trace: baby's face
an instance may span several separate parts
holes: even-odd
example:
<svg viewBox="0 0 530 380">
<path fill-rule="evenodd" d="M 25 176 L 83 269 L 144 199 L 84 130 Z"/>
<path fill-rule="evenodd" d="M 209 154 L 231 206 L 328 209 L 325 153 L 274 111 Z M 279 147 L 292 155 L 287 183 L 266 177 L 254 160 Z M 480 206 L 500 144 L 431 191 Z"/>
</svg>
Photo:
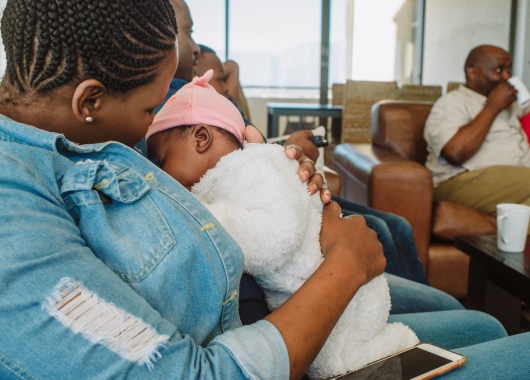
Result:
<svg viewBox="0 0 530 380">
<path fill-rule="evenodd" d="M 238 149 L 235 143 L 227 136 L 217 128 L 213 127 L 206 128 L 199 125 L 192 127 L 191 132 L 172 142 L 169 148 L 166 158 L 162 164 L 162 169 L 169 174 L 189 190 L 195 184 L 199 182 L 201 178 L 208 170 L 213 168 L 220 160 L 224 156 Z"/>
</svg>

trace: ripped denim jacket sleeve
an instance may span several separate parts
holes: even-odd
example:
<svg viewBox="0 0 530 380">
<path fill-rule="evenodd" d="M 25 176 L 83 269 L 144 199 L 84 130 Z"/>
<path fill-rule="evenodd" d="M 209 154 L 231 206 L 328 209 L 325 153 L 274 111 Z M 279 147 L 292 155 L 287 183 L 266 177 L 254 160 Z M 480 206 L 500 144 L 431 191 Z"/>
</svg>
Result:
<svg viewBox="0 0 530 380">
<path fill-rule="evenodd" d="M 71 144 L 61 136 L 18 124 L 0 117 L 0 379 L 113 379 L 120 378 L 143 379 L 280 379 L 289 377 L 289 361 L 285 345 L 277 329 L 266 320 L 242 328 L 238 316 L 238 286 L 243 264 L 240 250 L 227 233 L 190 193 L 135 152 L 117 143 L 83 146 Z"/>
</svg>

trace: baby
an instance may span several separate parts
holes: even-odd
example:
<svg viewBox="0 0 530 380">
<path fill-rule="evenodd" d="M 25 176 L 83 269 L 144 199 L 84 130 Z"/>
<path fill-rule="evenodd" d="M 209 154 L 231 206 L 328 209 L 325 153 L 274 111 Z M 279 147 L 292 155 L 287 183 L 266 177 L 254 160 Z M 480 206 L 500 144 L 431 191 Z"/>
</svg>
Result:
<svg viewBox="0 0 530 380">
<path fill-rule="evenodd" d="M 162 168 L 199 198 L 222 225 L 215 228 L 225 228 L 240 246 L 244 256 L 245 271 L 253 275 L 264 290 L 269 309 L 274 310 L 289 298 L 317 268 L 323 259 L 319 242 L 322 206 L 318 193 L 311 196 L 297 175 L 298 163 L 288 159 L 282 147 L 270 144 L 248 144 L 244 145 L 244 122 L 239 112 L 227 99 L 220 95 L 207 83 L 213 74 L 211 70 L 202 77 L 195 79 L 176 93 L 158 113 L 146 136 L 149 155 L 158 159 Z M 387 324 L 390 307 L 390 297 L 386 279 L 382 274 L 358 290 L 308 371 L 311 378 L 324 378 L 358 369 L 370 362 L 414 345 L 418 342 L 416 335 L 401 323 Z"/>
</svg>

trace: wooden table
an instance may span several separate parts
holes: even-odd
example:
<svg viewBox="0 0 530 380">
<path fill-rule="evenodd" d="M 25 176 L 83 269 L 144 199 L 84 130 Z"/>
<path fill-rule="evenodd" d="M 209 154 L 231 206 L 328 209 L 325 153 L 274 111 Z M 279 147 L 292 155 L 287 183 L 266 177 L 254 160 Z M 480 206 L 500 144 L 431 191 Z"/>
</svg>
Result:
<svg viewBox="0 0 530 380">
<path fill-rule="evenodd" d="M 455 247 L 470 256 L 470 262 L 468 283 L 467 308 L 486 312 L 496 317 L 504 326 L 510 335 L 520 333 L 521 300 L 530 305 L 530 239 L 527 239 L 527 244 L 524 252 L 514 253 L 503 252 L 497 249 L 496 235 L 484 235 L 486 236 L 460 237 L 455 238 Z"/>
<path fill-rule="evenodd" d="M 267 105 L 268 116 L 267 131 L 267 138 L 278 137 L 279 135 L 279 116 L 300 116 L 300 121 L 304 116 L 323 117 L 342 118 L 342 106 L 323 105 L 315 103 L 277 103 L 269 102 Z"/>
</svg>

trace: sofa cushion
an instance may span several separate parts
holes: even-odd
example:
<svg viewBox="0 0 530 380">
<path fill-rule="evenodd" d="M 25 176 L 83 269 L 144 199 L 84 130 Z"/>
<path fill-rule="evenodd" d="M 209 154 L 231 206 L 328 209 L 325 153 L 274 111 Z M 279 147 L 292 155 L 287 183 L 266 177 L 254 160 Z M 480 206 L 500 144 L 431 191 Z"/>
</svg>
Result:
<svg viewBox="0 0 530 380">
<path fill-rule="evenodd" d="M 466 206 L 447 201 L 434 202 L 433 219 L 433 227 L 432 232 L 433 236 L 437 241 L 450 242 L 457 236 L 466 236 L 490 234 L 497 234 L 496 220 L 494 217 Z"/>
</svg>

